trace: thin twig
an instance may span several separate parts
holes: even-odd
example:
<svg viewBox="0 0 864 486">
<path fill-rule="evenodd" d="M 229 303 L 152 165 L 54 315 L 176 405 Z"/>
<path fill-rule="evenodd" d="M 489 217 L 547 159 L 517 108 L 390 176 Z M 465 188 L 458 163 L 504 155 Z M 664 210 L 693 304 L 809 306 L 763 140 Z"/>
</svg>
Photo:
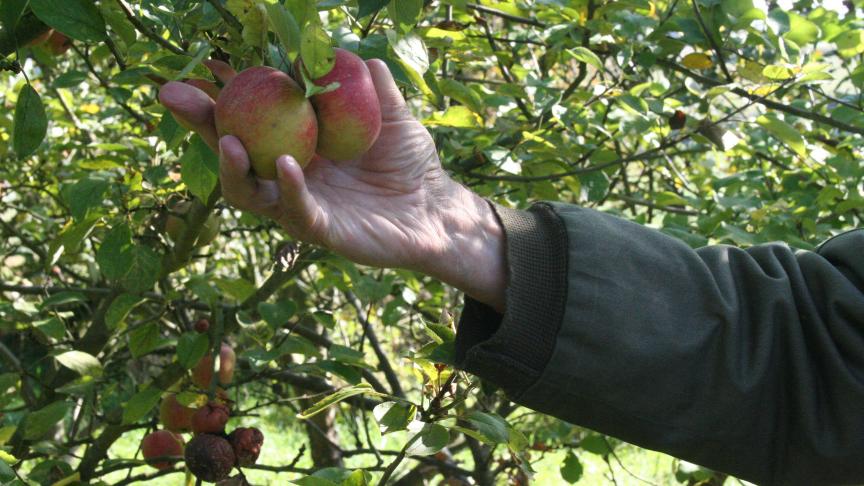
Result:
<svg viewBox="0 0 864 486">
<path fill-rule="evenodd" d="M 142 34 L 175 54 L 182 55 L 189 55 L 186 51 L 167 40 L 151 29 L 138 19 L 125 4 L 123 0 L 117 0 L 117 2 L 123 12 L 132 25 Z"/>
<path fill-rule="evenodd" d="M 767 107 L 802 118 L 818 122 L 838 129 L 846 132 L 864 135 L 864 128 L 854 126 L 826 116 L 810 111 L 767 99 L 764 97 L 752 94 L 741 88 L 732 88 L 731 92 Z M 663 59 L 658 59 L 658 64 L 665 66 L 710 87 L 724 85 L 724 82 L 695 73 L 674 62 Z"/>
<path fill-rule="evenodd" d="M 697 0 L 692 0 L 692 3 L 695 15 L 711 47 L 714 51 L 718 59 L 718 62 L 725 76 L 729 82 L 733 82 L 733 78 L 726 66 L 724 58 L 720 47 L 717 43 L 704 21 L 699 8 Z"/>
</svg>

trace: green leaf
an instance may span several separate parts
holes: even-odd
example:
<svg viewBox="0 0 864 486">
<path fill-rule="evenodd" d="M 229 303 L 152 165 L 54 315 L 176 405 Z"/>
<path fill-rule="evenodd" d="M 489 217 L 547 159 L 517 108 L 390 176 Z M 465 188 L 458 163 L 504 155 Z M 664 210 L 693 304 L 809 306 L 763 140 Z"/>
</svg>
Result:
<svg viewBox="0 0 864 486">
<path fill-rule="evenodd" d="M 603 456 L 608 455 L 613 451 L 608 441 L 604 436 L 597 434 L 592 434 L 580 440 L 580 447 L 591 453 Z"/>
<path fill-rule="evenodd" d="M 129 268 L 127 272 L 121 280 L 122 285 L 130 292 L 143 292 L 152 288 L 155 284 L 161 271 L 161 257 L 157 252 L 150 247 L 138 244 L 132 247 L 129 253 Z"/>
<path fill-rule="evenodd" d="M 307 419 L 323 411 L 327 408 L 344 400 L 353 396 L 364 394 L 372 394 L 377 395 L 369 384 L 365 383 L 360 384 L 343 388 L 317 402 L 311 407 L 298 414 L 297 417 L 301 419 Z"/>
<path fill-rule="evenodd" d="M 311 23 L 302 30 L 300 49 L 303 64 L 310 78 L 314 80 L 322 77 L 329 73 L 335 64 L 335 56 L 329 35 L 325 29 L 320 25 L 316 23 Z"/>
<path fill-rule="evenodd" d="M 762 75 L 769 79 L 776 80 L 783 80 L 791 78 L 795 75 L 794 74 L 791 69 L 783 65 L 770 65 L 765 67 L 762 71 Z"/>
<path fill-rule="evenodd" d="M 178 341 L 176 352 L 178 363 L 186 369 L 191 369 L 206 355 L 209 348 L 209 339 L 207 335 L 195 332 L 187 332 L 182 335 Z"/>
<path fill-rule="evenodd" d="M 271 328 L 275 330 L 283 328 L 291 317 L 296 313 L 297 307 L 296 303 L 290 300 L 281 300 L 276 303 L 259 303 L 257 307 L 258 311 Z"/>
<path fill-rule="evenodd" d="M 17 477 L 15 472 L 5 460 L 0 462 L 0 480 L 4 484 L 8 484 Z M 9 454 L 4 451 L 3 454 L 5 455 Z M 14 482 L 10 484 L 15 484 Z"/>
<path fill-rule="evenodd" d="M 99 360 L 90 354 L 82 351 L 73 350 L 54 356 L 59 363 L 83 376 L 101 376 L 102 372 L 102 366 Z"/>
<path fill-rule="evenodd" d="M 561 477 L 567 482 L 571 484 L 578 482 L 581 478 L 583 473 L 583 467 L 578 457 L 569 450 L 568 450 L 567 455 L 560 468 Z"/>
<path fill-rule="evenodd" d="M 394 52 L 404 64 L 418 75 L 422 77 L 429 68 L 429 60 L 426 48 L 421 38 L 416 33 L 410 33 L 400 37 L 395 31 L 387 31 L 387 38 Z"/>
<path fill-rule="evenodd" d="M 135 423 L 147 415 L 157 405 L 161 398 L 162 393 L 158 388 L 150 386 L 132 396 L 128 402 L 124 406 L 122 421 L 124 425 Z"/>
<path fill-rule="evenodd" d="M 0 26 L 7 31 L 12 31 L 15 27 L 20 17 L 27 5 L 28 0 L 5 0 L 0 3 Z"/>
<path fill-rule="evenodd" d="M 73 254 L 78 252 L 84 239 L 88 237 L 98 221 L 98 218 L 92 218 L 81 221 L 69 220 L 57 236 L 50 242 L 48 253 L 50 258 L 46 263 L 46 267 L 53 266 L 65 254 Z"/>
<path fill-rule="evenodd" d="M 180 80 L 184 78 L 197 68 L 210 52 L 210 49 L 208 45 L 203 45 L 178 73 L 175 75 L 174 80 Z M 176 56 L 181 59 L 188 58 L 188 56 Z"/>
<path fill-rule="evenodd" d="M 139 326 L 132 330 L 129 337 L 129 347 L 133 357 L 138 358 L 154 350 L 162 344 L 162 340 L 160 336 L 158 324 L 154 323 Z"/>
<path fill-rule="evenodd" d="M 379 11 L 383 8 L 388 4 L 390 0 L 359 0 L 358 2 L 359 6 L 357 18 L 360 19 L 373 14 Z"/>
<path fill-rule="evenodd" d="M 212 280 L 220 290 L 224 292 L 228 296 L 238 301 L 242 301 L 255 293 L 256 289 L 254 285 L 244 278 L 217 278 Z"/>
<path fill-rule="evenodd" d="M 126 293 L 120 295 L 112 301 L 106 313 L 105 317 L 106 325 L 109 329 L 114 330 L 124 323 L 126 317 L 132 309 L 141 303 L 144 299 L 136 295 Z"/>
<path fill-rule="evenodd" d="M 111 280 L 117 280 L 121 278 L 128 272 L 130 267 L 129 258 L 129 250 L 132 244 L 131 239 L 131 230 L 128 225 L 123 222 L 114 226 L 105 237 L 96 254 L 96 260 L 99 265 L 101 270 L 105 277 Z"/>
<path fill-rule="evenodd" d="M 429 70 L 429 60 L 425 45 L 420 37 L 412 32 L 402 36 L 394 31 L 390 30 L 386 34 L 390 45 L 396 55 L 400 66 L 405 75 L 424 95 L 433 104 L 437 104 L 437 98 L 435 94 L 429 87 L 423 75 Z"/>
<path fill-rule="evenodd" d="M 82 41 L 97 42 L 104 40 L 106 36 L 105 22 L 98 8 L 92 0 L 30 0 L 30 6 L 38 18 L 55 29 L 71 38 Z"/>
<path fill-rule="evenodd" d="M 379 425 L 381 434 L 385 434 L 396 431 L 405 430 L 414 419 L 416 415 L 416 406 L 410 403 L 398 402 L 389 401 L 391 402 L 384 402 L 376 406 L 373 410 L 373 415 Z"/>
<path fill-rule="evenodd" d="M 801 16 L 791 12 L 787 12 L 790 24 L 789 30 L 783 37 L 794 42 L 800 46 L 814 42 L 820 38 L 821 31 L 817 25 Z"/>
<path fill-rule="evenodd" d="M 181 177 L 191 193 L 202 201 L 207 201 L 210 195 L 218 184 L 218 171 L 219 163 L 216 155 L 199 136 L 195 134 L 188 149 L 181 158 Z"/>
<path fill-rule="evenodd" d="M 104 196 L 110 186 L 109 181 L 99 174 L 92 174 L 79 180 L 74 184 L 70 186 L 66 186 L 63 190 L 64 199 L 68 202 L 72 216 L 77 220 L 82 220 L 87 219 L 91 209 L 104 207 Z"/>
<path fill-rule="evenodd" d="M 57 317 L 52 317 L 45 319 L 32 322 L 32 327 L 50 339 L 59 340 L 64 339 L 66 330 L 64 323 Z"/>
<path fill-rule="evenodd" d="M 388 12 L 390 17 L 395 23 L 400 24 L 408 29 L 414 26 L 423 8 L 423 0 L 391 0 L 388 6 Z"/>
<path fill-rule="evenodd" d="M 441 79 L 438 83 L 438 88 L 443 95 L 451 98 L 466 106 L 476 113 L 482 115 L 485 109 L 481 98 L 476 92 L 467 86 L 457 81 L 449 79 Z"/>
<path fill-rule="evenodd" d="M 188 133 L 188 131 L 176 121 L 171 112 L 166 110 L 166 111 L 162 116 L 158 128 L 159 133 L 169 149 L 176 149 L 185 138 Z"/>
<path fill-rule="evenodd" d="M 509 439 L 509 427 L 507 423 L 504 419 L 497 415 L 489 413 L 477 412 L 472 412 L 467 417 L 468 422 L 487 440 L 484 441 L 490 444 L 503 443 L 507 443 Z"/>
<path fill-rule="evenodd" d="M 367 367 L 371 366 L 366 362 L 363 352 L 353 349 L 349 347 L 336 344 L 332 344 L 328 350 L 329 357 L 335 360 L 352 365 L 362 367 Z"/>
<path fill-rule="evenodd" d="M 429 117 L 423 120 L 423 124 L 429 126 L 444 126 L 458 128 L 478 128 L 482 127 L 482 121 L 478 115 L 472 111 L 467 106 L 458 105 L 449 107 L 444 113 L 438 112 L 434 113 Z"/>
<path fill-rule="evenodd" d="M 13 150 L 18 158 L 23 158 L 31 154 L 39 147 L 47 132 L 47 119 L 42 101 L 38 93 L 28 84 L 24 84 L 19 92 L 14 115 L 14 125 L 12 137 Z"/>
<path fill-rule="evenodd" d="M 593 52 L 585 47 L 578 46 L 566 51 L 570 56 L 578 61 L 585 63 L 601 71 L 603 67 L 601 59 Z"/>
<path fill-rule="evenodd" d="M 52 403 L 38 410 L 27 415 L 25 420 L 23 436 L 25 440 L 31 441 L 41 439 L 51 431 L 57 423 L 64 419 L 72 404 L 65 400 L 59 400 Z"/>
<path fill-rule="evenodd" d="M 86 297 L 81 293 L 72 291 L 63 291 L 52 295 L 42 301 L 41 308 L 44 309 L 63 306 L 74 303 L 82 303 L 87 301 Z"/>
<path fill-rule="evenodd" d="M 126 46 L 130 46 L 136 42 L 137 38 L 137 33 L 135 28 L 127 18 L 118 4 L 114 2 L 103 2 L 99 3 L 98 7 L 110 29 L 117 34 Z"/>
<path fill-rule="evenodd" d="M 319 21 L 316 2 L 307 0 L 286 0 L 284 3 L 296 21 L 299 26 L 304 26 L 310 23 Z"/>
<path fill-rule="evenodd" d="M 239 20 L 243 27 L 242 32 L 242 37 L 245 44 L 251 46 L 258 48 L 264 48 L 267 44 L 267 10 L 264 4 L 256 0 L 228 0 L 225 7 Z"/>
<path fill-rule="evenodd" d="M 406 450 L 407 455 L 426 456 L 434 454 L 446 447 L 450 440 L 449 432 L 445 427 L 439 424 L 431 423 L 425 423 L 420 431 L 411 440 L 411 444 Z"/>
<path fill-rule="evenodd" d="M 290 55 L 296 54 L 299 50 L 301 35 L 299 26 L 293 15 L 282 4 L 274 3 L 265 4 L 271 28 L 276 34 L 286 53 Z"/>
<path fill-rule="evenodd" d="M 778 119 L 772 115 L 766 115 L 758 117 L 757 122 L 783 143 L 790 147 L 797 154 L 802 157 L 807 157 L 807 150 L 805 141 L 803 137 L 795 128 L 783 121 Z"/>
</svg>

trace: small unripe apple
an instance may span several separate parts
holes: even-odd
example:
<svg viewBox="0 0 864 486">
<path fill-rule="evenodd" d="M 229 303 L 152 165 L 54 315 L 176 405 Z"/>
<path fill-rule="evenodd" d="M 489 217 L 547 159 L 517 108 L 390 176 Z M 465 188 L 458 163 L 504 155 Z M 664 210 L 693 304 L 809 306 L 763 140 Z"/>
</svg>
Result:
<svg viewBox="0 0 864 486">
<path fill-rule="evenodd" d="M 196 434 L 206 433 L 219 434 L 223 433 L 229 418 L 229 409 L 224 405 L 217 402 L 210 402 L 197 410 L 192 416 L 191 421 L 192 431 Z"/>
<path fill-rule="evenodd" d="M 194 327 L 195 331 L 199 333 L 203 334 L 208 332 L 210 325 L 210 321 L 206 318 L 200 318 L 195 322 Z"/>
<path fill-rule="evenodd" d="M 183 406 L 177 399 L 176 393 L 169 393 L 164 396 L 160 405 L 160 421 L 165 429 L 169 431 L 178 433 L 183 432 L 187 432 L 191 430 L 191 419 L 196 410 L 195 408 Z"/>
<path fill-rule="evenodd" d="M 46 42 L 50 37 L 54 31 L 50 27 L 41 34 L 32 40 L 25 44 L 25 47 L 33 47 L 38 46 Z"/>
<path fill-rule="evenodd" d="M 64 54 L 72 45 L 72 41 L 64 34 L 55 30 L 50 35 L 44 45 L 52 54 L 56 56 Z"/>
<path fill-rule="evenodd" d="M 216 482 L 226 479 L 235 465 L 236 458 L 229 442 L 225 438 L 210 434 L 201 434 L 194 437 L 185 448 L 185 459 L 186 465 L 192 474 L 203 481 Z"/>
<path fill-rule="evenodd" d="M 232 431 L 229 435 L 228 439 L 232 446 L 239 466 L 247 467 L 255 464 L 259 456 L 264 439 L 263 433 L 258 428 L 245 428 L 241 427 Z"/>
<path fill-rule="evenodd" d="M 372 78 L 367 66 L 361 58 L 349 51 L 339 48 L 334 49 L 335 63 L 331 71 L 323 77 L 314 80 L 315 85 L 325 87 L 335 82 L 341 84 L 337 89 L 312 96 L 311 100 L 318 118 L 318 136 L 317 153 L 325 158 L 336 161 L 344 161 L 357 159 L 367 151 L 376 141 L 381 129 L 382 122 L 380 104 Z"/>
<path fill-rule="evenodd" d="M 159 430 L 151 433 L 144 437 L 141 444 L 141 448 L 144 459 L 148 464 L 157 469 L 165 469 L 173 467 L 174 462 L 155 460 L 170 457 L 182 457 L 184 453 L 182 437 L 169 431 L 163 430 Z"/>
<path fill-rule="evenodd" d="M 226 343 L 222 343 L 220 352 L 219 363 L 219 383 L 222 385 L 228 385 L 232 382 L 236 360 L 236 355 L 232 347 Z M 192 380 L 195 385 L 204 389 L 208 389 L 213 377 L 214 364 L 212 354 L 208 354 L 201 359 L 195 366 L 192 371 Z"/>
<path fill-rule="evenodd" d="M 269 67 L 260 66 L 246 69 L 235 76 L 222 90 L 217 100 L 214 113 L 216 126 L 219 136 L 232 135 L 240 140 L 249 155 L 253 169 L 258 176 L 265 179 L 276 179 L 275 160 L 283 154 L 291 155 L 302 168 L 314 157 L 318 134 L 318 125 L 313 108 L 296 82 L 283 72 Z"/>
<path fill-rule="evenodd" d="M 165 220 L 164 226 L 166 233 L 171 240 L 175 242 L 179 240 L 186 228 L 185 216 L 191 208 L 192 202 L 185 200 L 176 203 L 170 207 L 170 211 Z M 195 248 L 200 248 L 209 244 L 218 236 L 221 223 L 221 217 L 215 214 L 211 214 L 203 224 L 198 236 L 194 245 Z"/>
</svg>

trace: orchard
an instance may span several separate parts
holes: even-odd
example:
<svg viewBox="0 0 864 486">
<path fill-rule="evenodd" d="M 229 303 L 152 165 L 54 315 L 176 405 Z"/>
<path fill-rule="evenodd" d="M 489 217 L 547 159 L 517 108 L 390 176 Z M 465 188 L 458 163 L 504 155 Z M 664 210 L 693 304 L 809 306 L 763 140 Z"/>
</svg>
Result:
<svg viewBox="0 0 864 486">
<path fill-rule="evenodd" d="M 212 102 L 217 135 L 234 135 L 247 147 L 255 176 L 276 179 L 276 158 L 288 154 L 304 167 L 315 157 L 348 164 L 372 148 L 389 113 L 382 109 L 365 60 L 383 60 L 415 115 L 432 135 L 444 168 L 459 182 L 500 205 L 523 208 L 538 200 L 563 201 L 606 211 L 662 231 L 695 248 L 710 244 L 746 246 L 778 240 L 804 250 L 861 223 L 864 209 L 864 3 L 860 0 L 439 0 L 0 0 L 0 431 L 0 482 L 11 485 L 137 484 L 318 485 L 734 484 L 734 478 L 518 406 L 500 390 L 454 366 L 454 338 L 463 296 L 433 278 L 409 271 L 360 266 L 323 247 L 290 239 L 275 221 L 233 207 L 222 198 L 216 141 L 195 133 L 161 104 L 175 81 L 196 87 L 197 95 Z"/>
</svg>

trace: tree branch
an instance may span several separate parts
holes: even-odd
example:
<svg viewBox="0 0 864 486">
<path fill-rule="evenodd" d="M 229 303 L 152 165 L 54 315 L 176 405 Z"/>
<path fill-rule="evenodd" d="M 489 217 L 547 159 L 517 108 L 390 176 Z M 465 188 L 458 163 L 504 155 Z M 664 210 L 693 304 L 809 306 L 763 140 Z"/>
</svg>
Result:
<svg viewBox="0 0 864 486">
<path fill-rule="evenodd" d="M 117 3 L 129 21 L 141 34 L 167 49 L 173 53 L 180 55 L 189 55 L 186 51 L 172 43 L 155 32 L 138 19 L 128 7 L 123 0 L 117 0 Z"/>
<path fill-rule="evenodd" d="M 805 110 L 778 102 L 766 99 L 757 95 L 752 94 L 741 88 L 732 88 L 731 92 L 769 108 L 830 126 L 846 132 L 864 135 L 864 128 L 853 126 L 820 114 Z M 711 87 L 727 84 L 721 81 L 709 78 L 693 72 L 674 62 L 663 59 L 657 59 L 658 64 L 665 66 L 684 75 Z"/>
</svg>

